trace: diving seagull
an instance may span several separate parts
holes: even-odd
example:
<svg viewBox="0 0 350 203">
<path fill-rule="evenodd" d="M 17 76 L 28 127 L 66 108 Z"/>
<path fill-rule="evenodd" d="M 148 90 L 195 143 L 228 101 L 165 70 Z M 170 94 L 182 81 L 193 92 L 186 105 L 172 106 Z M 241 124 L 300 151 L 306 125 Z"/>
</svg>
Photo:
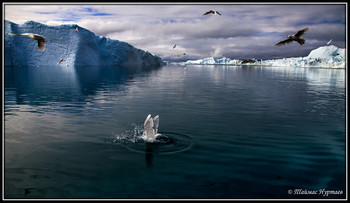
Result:
<svg viewBox="0 0 350 203">
<path fill-rule="evenodd" d="M 150 142 L 154 141 L 156 137 L 160 135 L 159 133 L 158 135 L 159 119 L 159 115 L 158 115 L 153 118 L 152 119 L 151 114 L 149 114 L 146 118 L 144 124 L 144 128 L 146 137 L 145 139 Z"/>
<path fill-rule="evenodd" d="M 291 43 L 294 41 L 298 42 L 301 46 L 302 45 L 305 43 L 305 40 L 301 38 L 300 38 L 303 34 L 309 30 L 309 27 L 307 27 L 303 29 L 298 31 L 296 34 L 292 35 L 288 35 L 287 39 L 281 41 L 274 45 L 276 46 L 280 46 Z"/>
<path fill-rule="evenodd" d="M 8 33 L 9 35 L 14 36 L 18 36 L 23 35 L 28 37 L 26 38 L 31 38 L 35 40 L 37 40 L 38 44 L 38 49 L 41 51 L 45 50 L 45 44 L 46 38 L 44 36 L 37 34 L 30 33 L 26 33 L 18 34 Z"/>
<path fill-rule="evenodd" d="M 203 17 L 205 15 L 212 14 L 217 15 L 221 15 L 218 11 L 214 10 L 211 10 L 203 14 Z"/>
<path fill-rule="evenodd" d="M 331 40 L 327 42 L 327 46 L 328 44 L 329 46 L 332 41 L 332 38 Z"/>
</svg>

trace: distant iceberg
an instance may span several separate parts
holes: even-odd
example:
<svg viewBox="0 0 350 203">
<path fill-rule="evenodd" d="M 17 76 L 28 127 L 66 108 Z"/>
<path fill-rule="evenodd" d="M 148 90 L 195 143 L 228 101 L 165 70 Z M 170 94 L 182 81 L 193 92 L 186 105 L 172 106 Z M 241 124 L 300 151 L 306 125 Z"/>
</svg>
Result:
<svg viewBox="0 0 350 203">
<path fill-rule="evenodd" d="M 209 57 L 211 58 L 206 58 L 198 60 L 192 60 L 185 62 L 188 64 L 227 64 L 232 60 L 228 58 L 226 58 L 218 59 L 214 57 Z"/>
<path fill-rule="evenodd" d="M 159 57 L 141 49 L 136 48 L 125 42 L 120 41 L 101 36 L 96 36 L 94 33 L 75 24 L 69 24 L 57 26 L 49 26 L 33 21 L 28 21 L 21 25 L 5 20 L 4 31 L 4 66 L 37 66 L 58 65 L 56 64 L 71 66 L 100 65 L 113 65 L 128 66 L 133 65 L 138 66 L 157 67 L 165 65 L 164 61 Z M 43 52 L 38 50 L 36 41 L 22 36 L 13 37 L 6 33 L 34 33 L 42 35 L 47 39 L 46 44 L 46 48 Z"/>
<path fill-rule="evenodd" d="M 187 65 L 199 64 L 214 65 L 258 65 L 277 66 L 300 67 L 315 67 L 338 68 L 345 68 L 346 62 L 345 49 L 337 47 L 333 45 L 328 46 L 323 46 L 311 51 L 308 56 L 304 57 L 296 57 L 279 59 L 267 60 L 254 60 L 256 59 L 247 60 L 231 59 L 227 58 L 217 59 L 214 57 L 207 58 L 196 60 L 189 60 L 184 63 Z M 255 61 L 250 63 L 246 63 L 246 61 Z"/>
</svg>

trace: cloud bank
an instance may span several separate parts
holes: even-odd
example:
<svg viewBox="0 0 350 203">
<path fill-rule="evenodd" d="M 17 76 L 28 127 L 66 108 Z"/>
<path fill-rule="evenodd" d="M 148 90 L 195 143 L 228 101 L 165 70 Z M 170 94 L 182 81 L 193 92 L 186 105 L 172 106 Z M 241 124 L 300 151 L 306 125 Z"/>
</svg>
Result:
<svg viewBox="0 0 350 203">
<path fill-rule="evenodd" d="M 94 32 L 95 34 L 127 42 L 137 47 L 151 52 L 169 61 L 183 61 L 213 56 L 218 57 L 227 57 L 241 59 L 249 58 L 264 59 L 305 56 L 312 50 L 327 43 L 331 38 L 334 45 L 344 49 L 346 41 L 346 4 L 234 4 L 151 4 L 99 4 L 10 4 L 4 4 L 4 19 L 17 23 L 22 23 L 31 20 L 50 25 L 71 24 L 77 24 Z M 303 46 L 295 43 L 280 47 L 272 46 L 277 42 L 284 39 L 288 34 L 292 34 L 306 27 L 310 27 L 309 31 L 302 37 L 307 41 Z M 212 9 L 219 11 L 222 15 L 214 15 L 202 16 L 205 12 Z M 172 49 L 175 43 L 177 47 Z"/>
</svg>

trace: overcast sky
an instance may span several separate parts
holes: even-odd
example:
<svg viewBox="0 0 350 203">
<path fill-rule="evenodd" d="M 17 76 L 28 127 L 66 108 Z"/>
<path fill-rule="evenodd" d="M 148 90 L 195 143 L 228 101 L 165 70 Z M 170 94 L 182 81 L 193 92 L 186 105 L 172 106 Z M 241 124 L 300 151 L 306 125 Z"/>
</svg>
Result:
<svg viewBox="0 0 350 203">
<path fill-rule="evenodd" d="M 153 4 L 149 3 L 141 4 L 85 4 L 81 3 L 77 4 L 14 4 L 4 3 L 4 19 L 20 24 L 29 20 L 33 20 L 47 25 L 76 24 L 93 32 L 97 35 L 104 36 L 126 42 L 132 45 L 157 55 L 168 61 L 185 61 L 191 59 L 199 59 L 213 56 L 218 58 L 227 57 L 233 59 L 244 59 L 248 58 L 265 59 L 271 59 L 289 57 L 307 56 L 311 50 L 324 45 L 331 39 L 334 46 L 345 48 L 347 34 L 346 29 L 347 7 L 346 3 L 322 4 L 311 3 L 305 4 L 298 3 L 292 4 L 279 3 L 251 4 L 224 3 L 220 4 L 208 3 L 196 3 L 186 4 L 174 3 L 170 4 L 164 3 Z M 273 45 L 289 36 L 306 27 L 311 28 L 302 37 L 307 41 L 302 47 L 296 42 L 279 47 Z M 202 15 L 211 9 L 219 11 L 222 15 Z M 172 47 L 176 44 L 176 49 Z"/>
</svg>

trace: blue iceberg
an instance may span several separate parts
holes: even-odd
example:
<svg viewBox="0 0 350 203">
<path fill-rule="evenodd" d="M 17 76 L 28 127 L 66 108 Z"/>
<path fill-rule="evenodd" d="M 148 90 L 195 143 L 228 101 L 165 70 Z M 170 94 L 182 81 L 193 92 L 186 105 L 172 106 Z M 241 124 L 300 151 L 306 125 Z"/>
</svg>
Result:
<svg viewBox="0 0 350 203">
<path fill-rule="evenodd" d="M 130 66 L 157 67 L 165 65 L 165 62 L 159 57 L 141 49 L 136 48 L 125 42 L 120 41 L 101 36 L 97 36 L 92 32 L 75 24 L 68 24 L 56 26 L 50 26 L 33 21 L 28 21 L 23 24 L 18 24 L 5 20 L 4 29 L 4 65 L 17 67 L 20 66 L 45 66 L 52 65 L 81 66 L 90 65 L 125 66 Z M 46 48 L 43 52 L 37 49 L 37 41 L 21 36 L 11 36 L 7 33 L 13 33 L 17 34 L 24 33 L 33 33 L 43 35 L 46 39 Z"/>
</svg>

